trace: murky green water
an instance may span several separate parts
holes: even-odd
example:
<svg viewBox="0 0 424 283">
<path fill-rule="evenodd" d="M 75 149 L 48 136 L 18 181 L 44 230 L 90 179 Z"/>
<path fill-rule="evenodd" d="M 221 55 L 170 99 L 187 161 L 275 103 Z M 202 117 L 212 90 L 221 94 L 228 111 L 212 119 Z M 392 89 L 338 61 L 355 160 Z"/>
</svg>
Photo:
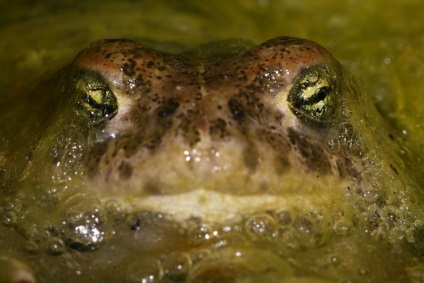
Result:
<svg viewBox="0 0 424 283">
<path fill-rule="evenodd" d="M 2 143 L 7 143 L 14 128 L 19 127 L 22 117 L 14 115 L 16 107 L 34 104 L 38 96 L 33 96 L 31 90 L 71 61 L 77 52 L 93 41 L 105 38 L 129 38 L 145 42 L 155 48 L 168 51 L 179 51 L 212 41 L 230 38 L 242 38 L 258 43 L 277 36 L 287 35 L 311 39 L 323 45 L 344 65 L 355 75 L 362 90 L 372 96 L 383 116 L 395 129 L 395 137 L 401 145 L 405 166 L 402 170 L 409 172 L 420 185 L 424 185 L 424 155 L 422 151 L 424 144 L 424 82 L 424 24 L 422 20 L 423 2 L 418 0 L 401 1 L 332 1 L 325 4 L 315 1 L 273 1 L 269 0 L 205 1 L 83 1 L 77 3 L 73 1 L 29 1 L 0 2 L 0 49 L 3 53 L 0 57 L 1 74 L 0 79 L 0 108 L 8 118 L 7 124 L 2 120 Z M 5 233 L 0 239 L 4 243 L 14 243 L 15 247 L 2 247 L 10 254 L 24 244 L 20 238 L 13 242 L 13 234 Z M 81 257 L 77 252 L 59 259 L 64 262 L 71 257 Z M 95 256 L 90 255 L 81 262 L 95 262 Z M 385 258 L 391 252 L 379 250 Z M 92 276 L 102 273 L 101 269 L 95 271 Z M 52 259 L 45 259 L 45 264 L 50 264 Z M 414 274 L 422 275 L 418 267 Z M 363 247 L 357 252 L 367 249 Z"/>
</svg>

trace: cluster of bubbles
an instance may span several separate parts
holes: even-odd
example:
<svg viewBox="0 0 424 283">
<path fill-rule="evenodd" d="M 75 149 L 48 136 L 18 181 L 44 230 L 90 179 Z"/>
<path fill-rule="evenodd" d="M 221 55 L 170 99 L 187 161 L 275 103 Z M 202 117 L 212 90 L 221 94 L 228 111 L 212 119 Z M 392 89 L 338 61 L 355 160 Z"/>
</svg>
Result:
<svg viewBox="0 0 424 283">
<path fill-rule="evenodd" d="M 250 282 L 280 282 L 281 278 L 285 278 L 293 273 L 293 267 L 285 260 L 287 253 L 295 253 L 300 250 L 322 246 L 328 237 L 326 230 L 333 230 L 336 234 L 345 235 L 349 234 L 353 224 L 346 219 L 342 219 L 331 228 L 325 226 L 321 215 L 313 213 L 307 215 L 293 214 L 286 210 L 257 213 L 253 214 L 241 222 L 229 225 L 203 223 L 199 220 L 194 220 L 185 228 L 188 244 L 179 251 L 175 246 L 176 251 L 156 256 L 150 256 L 138 258 L 129 265 L 126 274 L 126 282 L 204 282 L 213 278 L 212 282 L 233 282 L 244 277 L 260 281 L 246 281 Z M 130 223 L 138 223 L 134 215 Z M 132 230 L 135 224 L 131 224 Z M 144 225 L 139 223 L 141 228 Z"/>
<path fill-rule="evenodd" d="M 350 197 L 356 209 L 356 218 L 364 222 L 365 232 L 374 238 L 383 239 L 392 244 L 397 245 L 407 243 L 408 245 L 412 244 L 418 250 L 422 250 L 423 247 L 420 234 L 424 231 L 424 223 L 422 220 L 424 216 L 424 210 L 418 205 L 421 201 L 419 200 L 420 194 L 416 192 L 415 184 L 410 180 L 399 174 L 392 163 L 383 160 L 377 164 L 371 160 L 363 173 L 364 181 L 356 186 L 351 187 Z"/>
<path fill-rule="evenodd" d="M 25 242 L 24 247 L 29 253 L 34 253 L 41 249 L 44 249 L 53 254 L 58 254 L 62 253 L 66 250 L 66 246 L 60 235 L 60 233 L 52 220 L 45 216 L 45 213 L 42 208 L 36 207 L 27 207 L 21 198 L 18 197 L 12 201 L 6 202 L 2 208 L 2 221 L 3 225 L 13 227 L 24 236 Z M 39 218 L 45 218 L 40 222 Z"/>
<path fill-rule="evenodd" d="M 65 214 L 65 218 L 62 222 L 62 227 L 61 232 L 69 247 L 79 250 L 96 250 L 105 242 L 110 233 L 109 222 L 103 207 L 97 199 L 88 197 L 82 194 L 77 194 L 64 203 L 66 213 Z"/>
<path fill-rule="evenodd" d="M 161 227 L 166 226 L 167 231 L 179 231 L 186 244 L 182 246 L 163 250 L 164 254 L 146 252 L 141 256 L 136 256 L 131 264 L 127 267 L 126 282 L 200 282 L 211 275 L 217 280 L 232 281 L 232 276 L 248 276 L 271 282 L 266 276 L 281 278 L 292 273 L 292 267 L 284 260 L 288 253 L 324 245 L 331 230 L 340 235 L 348 235 L 353 225 L 348 219 L 341 218 L 330 227 L 318 209 L 266 211 L 252 214 L 240 222 L 227 225 L 223 224 L 204 223 L 199 219 L 193 219 L 183 224 L 166 220 L 167 216 L 156 212 L 148 212 L 127 213 L 121 207 L 118 201 L 112 200 L 102 203 L 96 198 L 78 192 L 57 205 L 57 217 L 48 217 L 42 208 L 26 207 L 17 197 L 2 208 L 3 225 L 13 226 L 26 238 L 26 249 L 34 253 L 43 249 L 54 255 L 59 255 L 70 249 L 81 251 L 95 251 L 114 235 L 113 229 L 117 229 L 114 224 L 129 227 L 128 232 L 137 231 L 144 235 L 142 245 L 149 246 L 148 238 L 158 239 L 157 235 L 168 234 L 160 231 Z M 172 242 L 172 235 L 164 240 Z"/>
<path fill-rule="evenodd" d="M 173 252 L 157 259 L 149 257 L 144 257 L 134 262 L 128 267 L 127 271 L 126 282 L 167 282 L 164 280 L 170 280 L 168 282 L 183 281 L 186 277 L 193 264 L 192 259 L 188 253 L 180 252 Z"/>
<path fill-rule="evenodd" d="M 203 282 L 208 278 L 214 278 L 215 282 L 231 282 L 248 278 L 249 282 L 277 282 L 273 278 L 288 278 L 292 276 L 295 266 L 286 260 L 298 253 L 307 250 L 314 250 L 323 247 L 330 241 L 331 237 L 348 236 L 358 227 L 356 222 L 359 216 L 345 215 L 329 217 L 328 212 L 317 207 L 297 208 L 258 212 L 247 216 L 240 222 L 228 224 L 206 223 L 199 219 L 192 219 L 183 223 L 174 221 L 166 215 L 156 212 L 147 211 L 128 213 L 122 209 L 118 201 L 112 199 L 102 204 L 97 198 L 78 193 L 61 202 L 56 206 L 59 217 L 48 217 L 41 207 L 28 207 L 19 197 L 4 204 L 1 213 L 3 224 L 14 228 L 24 236 L 26 250 L 35 253 L 42 249 L 54 255 L 60 255 L 71 249 L 82 251 L 95 251 L 111 238 L 120 233 L 122 227 L 126 228 L 125 236 L 133 236 L 132 241 L 140 252 L 131 255 L 131 263 L 126 265 L 125 278 L 126 282 Z M 364 191 L 360 194 L 355 193 L 355 197 L 360 197 L 367 209 L 363 210 L 371 226 L 382 227 L 374 229 L 372 233 L 381 233 L 381 237 L 386 237 L 385 233 L 393 233 L 398 236 L 399 223 L 412 220 L 407 219 L 408 214 L 400 211 L 398 207 L 379 203 L 386 198 L 375 191 Z M 336 253 L 331 258 L 333 266 L 340 265 L 344 258 Z M 151 249 L 150 245 L 155 241 L 163 241 Z M 174 241 L 175 233 L 181 238 L 181 242 Z M 131 243 L 124 247 L 131 249 Z"/>
<path fill-rule="evenodd" d="M 110 232 L 109 222 L 107 212 L 106 214 L 103 207 L 97 199 L 88 197 L 83 194 L 76 194 L 68 199 L 59 206 L 55 206 L 55 212 L 48 211 L 44 206 L 27 206 L 20 198 L 16 198 L 12 201 L 6 202 L 2 209 L 1 213 L 3 225 L 13 227 L 22 235 L 25 240 L 24 248 L 29 252 L 35 253 L 41 250 L 45 250 L 54 255 L 58 255 L 66 252 L 68 248 L 85 251 L 98 249 L 106 240 Z"/>
<path fill-rule="evenodd" d="M 276 282 L 293 274 L 293 269 L 287 262 L 272 252 L 264 249 L 239 247 L 228 247 L 219 250 L 211 251 L 198 250 L 190 253 L 176 252 L 161 256 L 159 259 L 145 258 L 134 262 L 128 267 L 125 282 L 132 283 L 138 282 L 142 283 L 167 282 L 188 282 L 192 283 L 209 282 L 247 282 L 242 279 L 249 278 L 250 282 Z"/>
<path fill-rule="evenodd" d="M 322 245 L 328 235 L 334 228 L 337 234 L 345 235 L 348 234 L 352 227 L 352 223 L 341 217 L 332 227 L 323 219 L 326 217 L 317 212 L 310 211 L 307 213 L 292 213 L 286 210 L 256 213 L 247 218 L 241 223 L 229 226 L 217 226 L 205 224 L 200 224 L 193 227 L 190 231 L 189 240 L 199 243 L 214 240 L 222 245 L 225 243 L 238 243 L 241 239 L 254 243 L 262 242 L 271 243 L 274 245 L 283 245 L 291 249 L 310 248 Z"/>
</svg>

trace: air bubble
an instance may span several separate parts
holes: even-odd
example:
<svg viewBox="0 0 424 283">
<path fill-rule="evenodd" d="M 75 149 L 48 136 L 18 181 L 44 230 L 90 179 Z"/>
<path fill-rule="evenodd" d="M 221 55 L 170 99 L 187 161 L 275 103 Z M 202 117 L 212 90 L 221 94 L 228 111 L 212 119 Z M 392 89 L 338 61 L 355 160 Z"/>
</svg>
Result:
<svg viewBox="0 0 424 283">
<path fill-rule="evenodd" d="M 2 216 L 2 223 L 6 226 L 11 226 L 15 225 L 17 220 L 17 216 L 15 212 L 11 211 L 5 211 L 3 215 Z"/>
<path fill-rule="evenodd" d="M 29 210 L 26 214 L 21 224 L 17 227 L 17 231 L 25 237 L 26 239 L 36 241 L 37 243 L 41 242 L 45 239 L 50 236 L 49 232 L 53 230 L 52 225 L 49 221 L 38 223 L 37 221 L 37 217 L 43 218 L 44 215 L 39 211 L 35 210 Z"/>
<path fill-rule="evenodd" d="M 67 242 L 70 247 L 79 250 L 94 250 L 100 247 L 105 241 L 108 234 L 107 231 L 106 219 L 101 206 L 98 200 L 94 198 L 88 198 L 81 194 L 78 194 L 67 201 L 65 206 L 66 212 L 66 218 L 63 224 L 62 232 L 65 236 Z"/>
<path fill-rule="evenodd" d="M 294 226 L 299 233 L 305 235 L 309 235 L 313 234 L 313 223 L 309 220 L 305 218 L 304 218 L 296 221 Z"/>
<path fill-rule="evenodd" d="M 329 259 L 330 263 L 334 266 L 336 266 L 336 267 L 340 265 L 341 261 L 339 258 L 340 257 L 335 256 L 331 256 Z"/>
<path fill-rule="evenodd" d="M 274 237 L 277 230 L 277 224 L 275 220 L 271 215 L 264 213 L 260 214 L 257 214 L 248 219 L 245 223 L 245 227 L 248 234 L 252 237 L 256 238 L 260 237 L 261 238 Z"/>
<path fill-rule="evenodd" d="M 192 264 L 195 264 L 199 262 L 205 258 L 210 255 L 211 251 L 210 249 L 199 249 L 201 250 L 196 250 L 192 252 L 191 253 Z"/>
<path fill-rule="evenodd" d="M 6 202 L 3 208 L 2 219 L 2 223 L 6 226 L 11 226 L 16 225 L 18 218 L 19 212 L 21 211 L 22 207 L 22 202 L 19 200 L 14 200 L 16 201 Z"/>
<path fill-rule="evenodd" d="M 380 212 L 381 212 L 381 217 L 382 219 L 388 227 L 393 228 L 397 226 L 398 219 L 400 219 L 404 218 L 399 212 L 397 207 L 388 205 L 388 206 L 383 207 Z"/>
<path fill-rule="evenodd" d="M 282 211 L 277 211 L 275 214 L 275 218 L 279 225 L 285 226 L 289 225 L 292 221 L 291 213 L 285 210 L 280 210 Z"/>
<path fill-rule="evenodd" d="M 351 220 L 352 219 L 350 219 L 343 217 L 336 222 L 334 226 L 334 229 L 337 234 L 338 235 L 342 236 L 346 236 L 350 234 L 352 230 L 353 224 Z"/>
<path fill-rule="evenodd" d="M 210 241 L 214 239 L 216 240 L 220 238 L 220 232 L 216 228 L 211 225 L 205 224 L 199 224 L 201 225 L 197 225 L 190 230 L 189 234 L 189 238 L 193 241 L 197 243 L 200 243 L 206 241 Z"/>
<path fill-rule="evenodd" d="M 214 244 L 216 248 L 223 247 L 229 245 L 233 243 L 238 243 L 244 241 L 245 236 L 240 232 L 244 229 L 237 225 L 231 226 L 217 226 L 209 224 L 204 223 L 193 226 L 189 229 L 188 236 L 192 244 Z"/>
<path fill-rule="evenodd" d="M 112 199 L 105 202 L 104 207 L 108 214 L 111 220 L 117 221 L 123 218 L 125 214 L 119 202 L 116 200 L 115 200 Z"/>
<path fill-rule="evenodd" d="M 284 230 L 280 230 L 278 236 L 280 240 L 279 242 L 292 249 L 312 248 L 321 245 L 325 242 L 327 233 L 319 229 L 315 226 L 317 222 L 313 222 L 308 218 L 302 218 L 295 219 L 291 225 Z"/>
<path fill-rule="evenodd" d="M 367 190 L 362 192 L 362 195 L 361 195 L 366 204 L 374 204 L 378 203 L 381 198 L 381 197 L 377 191 L 369 190 Z"/>
<path fill-rule="evenodd" d="M 301 218 L 296 220 L 293 226 L 295 230 L 294 229 L 295 236 L 299 245 L 304 248 L 316 246 L 320 237 L 320 235 L 318 232 L 314 231 L 314 225 L 309 219 L 305 218 Z"/>
<path fill-rule="evenodd" d="M 189 255 L 185 253 L 176 252 L 163 256 L 161 260 L 164 276 L 174 281 L 180 281 L 184 280 L 188 273 L 192 265 L 191 259 Z"/>
<path fill-rule="evenodd" d="M 364 276 L 368 275 L 370 273 L 368 269 L 364 268 L 359 268 L 358 270 L 358 274 Z"/>
<path fill-rule="evenodd" d="M 128 268 L 126 274 L 126 278 L 125 283 L 153 283 L 162 282 L 163 272 L 162 268 L 157 260 L 152 258 L 145 258 L 145 259 L 137 261 L 131 264 Z"/>
<path fill-rule="evenodd" d="M 299 245 L 298 240 L 296 236 L 296 234 L 293 228 L 292 227 L 289 229 L 284 230 L 286 231 L 279 231 L 279 243 L 292 249 L 299 249 Z"/>
<path fill-rule="evenodd" d="M 11 211 L 18 212 L 22 209 L 23 205 L 21 200 L 16 200 L 12 201 L 5 203 L 4 210 L 7 211 Z"/>
<path fill-rule="evenodd" d="M 65 252 L 66 250 L 66 246 L 62 239 L 61 239 L 57 237 L 53 237 L 49 239 L 47 243 L 47 248 L 50 253 L 55 255 L 59 255 Z"/>
</svg>

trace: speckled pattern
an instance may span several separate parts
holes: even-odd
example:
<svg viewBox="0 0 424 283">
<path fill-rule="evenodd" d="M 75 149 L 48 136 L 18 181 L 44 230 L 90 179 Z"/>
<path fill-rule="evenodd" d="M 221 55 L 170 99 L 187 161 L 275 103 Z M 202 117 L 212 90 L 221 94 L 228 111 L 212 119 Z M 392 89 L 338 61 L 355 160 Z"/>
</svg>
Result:
<svg viewBox="0 0 424 283">
<path fill-rule="evenodd" d="M 5 169 L 4 196 L 0 205 L 5 231 L 20 243 L 5 239 L 7 246 L 17 247 L 29 256 L 20 257 L 14 250 L 3 259 L 7 270 L 27 270 L 14 264 L 17 258 L 37 269 L 40 261 L 44 267 L 28 274 L 52 279 L 59 273 L 66 282 L 90 279 L 139 282 L 154 275 L 156 281 L 203 282 L 213 273 L 218 276 L 214 282 L 232 281 L 221 277 L 240 278 L 245 270 L 267 274 L 272 268 L 285 274 L 276 274 L 277 283 L 286 278 L 310 281 L 308 276 L 358 282 L 371 275 L 375 282 L 387 281 L 387 258 L 393 259 L 390 270 L 395 273 L 406 266 L 404 259 L 410 258 L 409 250 L 421 255 L 422 210 L 413 193 L 414 183 L 406 173 L 398 154 L 401 150 L 366 94 L 360 91 L 354 80 L 324 48 L 308 40 L 280 37 L 245 51 L 209 54 L 192 51 L 176 54 L 158 52 L 136 42 L 124 39 L 98 41 L 81 51 L 70 65 L 56 76 L 47 118 L 29 130 L 36 136 L 11 158 Z M 59 264 L 56 275 L 50 275 L 49 264 Z M 181 272 L 181 258 L 187 267 Z M 257 254 L 266 250 L 263 259 Z"/>
<path fill-rule="evenodd" d="M 322 174 L 338 174 L 342 176 L 356 174 L 352 162 L 330 148 L 326 143 L 339 131 L 332 121 L 305 121 L 288 104 L 288 93 L 303 74 L 317 67 L 330 69 L 334 97 L 330 98 L 338 103 L 334 108 L 341 109 L 343 99 L 338 81 L 342 79 L 337 61 L 322 47 L 311 41 L 287 37 L 280 37 L 264 43 L 242 54 L 229 58 L 193 58 L 157 52 L 131 40 L 106 40 L 95 42 L 77 56 L 71 67 L 72 75 L 77 78 L 94 77 L 102 84 L 106 85 L 118 99 L 118 112 L 101 126 L 114 138 L 104 140 L 90 154 L 89 169 L 91 178 L 100 178 L 104 184 L 134 183 L 133 178 L 143 179 L 143 185 L 136 181 L 138 187 L 151 187 L 152 180 L 164 174 L 161 170 L 146 177 L 143 172 L 157 158 L 166 154 L 171 162 L 185 157 L 181 152 L 196 150 L 203 153 L 202 158 L 197 160 L 196 167 L 184 161 L 175 169 L 177 175 L 187 175 L 186 170 L 190 171 L 188 181 L 203 179 L 220 178 L 213 168 L 231 167 L 234 162 L 234 168 L 246 167 L 245 175 L 253 176 L 260 165 L 273 174 L 282 174 L 293 167 Z M 333 119 L 344 119 L 342 111 L 336 110 Z M 268 183 L 263 173 L 259 186 Z M 211 154 L 221 155 L 212 161 Z"/>
</svg>

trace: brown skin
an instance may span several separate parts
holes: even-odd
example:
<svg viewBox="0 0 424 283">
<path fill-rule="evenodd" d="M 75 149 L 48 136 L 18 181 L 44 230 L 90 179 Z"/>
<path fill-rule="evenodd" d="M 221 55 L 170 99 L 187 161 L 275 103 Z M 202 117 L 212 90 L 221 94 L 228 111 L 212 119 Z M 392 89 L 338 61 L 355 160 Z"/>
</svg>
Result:
<svg viewBox="0 0 424 283">
<path fill-rule="evenodd" d="M 340 130 L 335 125 L 335 119 L 347 120 L 343 107 L 345 86 L 339 64 L 324 48 L 310 41 L 286 37 L 282 37 L 267 42 L 243 54 L 229 58 L 186 58 L 154 51 L 138 43 L 127 40 L 106 40 L 97 42 L 81 52 L 71 65 L 71 76 L 77 77 L 76 91 L 68 95 L 79 95 L 95 82 L 106 87 L 116 98 L 117 110 L 110 106 L 108 117 L 102 118 L 96 127 L 101 128 L 108 137 L 101 136 L 100 146 L 92 149 L 87 160 L 90 179 L 96 185 L 101 184 L 103 196 L 171 194 L 195 190 L 201 187 L 230 194 L 271 193 L 281 193 L 280 179 L 295 169 L 307 173 L 342 176 L 356 174 L 359 163 L 355 166 L 330 148 L 327 143 L 338 135 Z M 325 69 L 330 90 L 317 99 L 317 103 L 327 96 L 325 117 L 306 117 L 288 101 L 289 93 L 301 76 L 313 69 Z M 240 179 L 250 186 L 239 186 Z M 83 96 L 81 104 L 88 100 Z"/>
</svg>

